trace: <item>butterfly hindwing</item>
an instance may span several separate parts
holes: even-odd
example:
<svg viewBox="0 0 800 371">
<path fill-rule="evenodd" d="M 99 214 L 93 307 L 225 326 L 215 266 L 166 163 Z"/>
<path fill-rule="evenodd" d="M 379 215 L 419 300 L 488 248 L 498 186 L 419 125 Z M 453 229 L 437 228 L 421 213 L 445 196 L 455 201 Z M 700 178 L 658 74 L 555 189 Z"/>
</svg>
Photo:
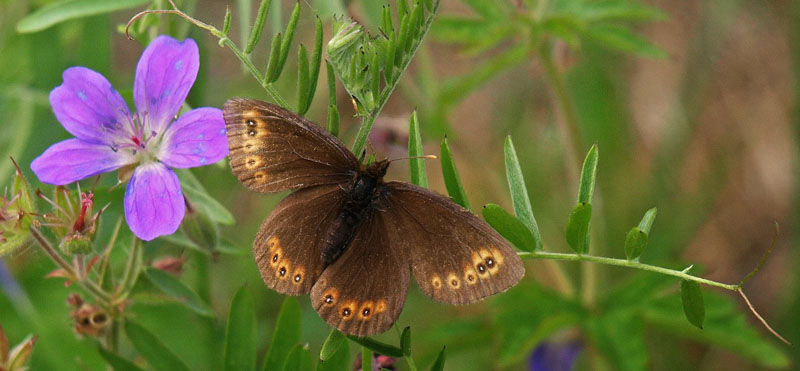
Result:
<svg viewBox="0 0 800 371">
<path fill-rule="evenodd" d="M 323 184 L 336 184 L 349 181 L 358 169 L 358 161 L 339 139 L 301 116 L 272 104 L 252 99 L 236 98 L 227 101 L 224 106 L 224 115 L 229 143 L 231 168 L 243 184 L 253 190 L 260 192 L 276 192 L 288 189 L 294 189 Z"/>
<path fill-rule="evenodd" d="M 322 259 L 322 248 L 328 229 L 342 205 L 346 196 L 345 188 L 338 185 L 323 185 L 299 190 L 291 194 L 279 203 L 262 225 L 254 241 L 253 252 L 262 277 L 268 287 L 283 294 L 294 295 L 308 293 L 324 269 L 324 263 Z"/>
<path fill-rule="evenodd" d="M 390 328 L 400 315 L 408 292 L 410 275 L 404 255 L 396 246 L 390 245 L 389 226 L 384 214 L 378 210 L 371 210 L 365 218 L 351 243 L 340 258 L 326 268 L 311 291 L 311 301 L 314 308 L 327 323 L 345 333 L 358 336 L 367 336 L 383 332 Z"/>
<path fill-rule="evenodd" d="M 443 196 L 427 189 L 403 182 L 389 182 L 384 184 L 380 203 L 390 226 L 395 229 L 396 233 L 389 233 L 400 237 L 390 242 L 406 254 L 416 280 L 422 291 L 435 300 L 451 304 L 467 304 L 506 290 L 517 283 L 524 275 L 524 265 L 512 247 L 491 227 L 472 213 Z"/>
</svg>

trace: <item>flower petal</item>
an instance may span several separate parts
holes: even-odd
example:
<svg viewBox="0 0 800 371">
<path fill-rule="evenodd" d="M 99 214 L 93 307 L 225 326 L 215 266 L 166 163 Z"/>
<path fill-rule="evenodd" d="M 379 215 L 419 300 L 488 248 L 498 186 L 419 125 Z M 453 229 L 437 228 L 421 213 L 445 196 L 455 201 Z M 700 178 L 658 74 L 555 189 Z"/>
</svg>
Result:
<svg viewBox="0 0 800 371">
<path fill-rule="evenodd" d="M 138 63 L 134 87 L 134 100 L 140 116 L 146 116 L 146 122 L 150 130 L 161 134 L 178 112 L 195 80 L 199 66 L 199 54 L 197 45 L 191 38 L 180 42 L 168 36 L 158 36 L 144 51 Z"/>
<path fill-rule="evenodd" d="M 184 114 L 167 129 L 161 146 L 159 158 L 170 167 L 179 168 L 186 168 L 206 165 L 214 163 L 224 158 L 228 153 L 228 144 L 223 113 L 220 109 L 204 107 L 192 110 Z"/>
<path fill-rule="evenodd" d="M 130 122 L 130 112 L 125 102 L 121 96 L 104 76 L 90 69 L 83 67 L 71 67 L 63 72 L 63 84 L 50 91 L 49 100 L 56 117 L 66 130 L 78 138 L 87 141 L 99 143 L 110 143 L 115 137 L 124 136 L 125 128 Z"/>
<path fill-rule="evenodd" d="M 80 139 L 69 139 L 57 143 L 48 148 L 44 153 L 32 161 L 31 168 L 41 182 L 56 185 L 65 185 L 89 177 L 114 170 L 125 165 L 133 163 L 136 158 L 128 151 L 113 151 L 109 145 L 87 142 Z"/>
<path fill-rule="evenodd" d="M 160 163 L 149 163 L 137 167 L 127 186 L 124 202 L 125 216 L 130 229 L 138 238 L 148 241 L 160 236 L 174 233 L 178 228 L 184 216 L 185 210 L 185 203 L 177 176 L 172 170 Z"/>
</svg>

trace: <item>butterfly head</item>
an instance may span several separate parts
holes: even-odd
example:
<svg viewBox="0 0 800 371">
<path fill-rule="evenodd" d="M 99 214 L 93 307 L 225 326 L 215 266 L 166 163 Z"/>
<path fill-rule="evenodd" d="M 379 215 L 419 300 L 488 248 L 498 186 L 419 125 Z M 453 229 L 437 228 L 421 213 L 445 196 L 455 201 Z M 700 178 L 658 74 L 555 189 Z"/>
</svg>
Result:
<svg viewBox="0 0 800 371">
<path fill-rule="evenodd" d="M 380 179 L 384 177 L 387 171 L 390 162 L 387 158 L 383 160 L 377 161 L 370 163 L 366 168 L 364 172 L 375 178 Z"/>
</svg>

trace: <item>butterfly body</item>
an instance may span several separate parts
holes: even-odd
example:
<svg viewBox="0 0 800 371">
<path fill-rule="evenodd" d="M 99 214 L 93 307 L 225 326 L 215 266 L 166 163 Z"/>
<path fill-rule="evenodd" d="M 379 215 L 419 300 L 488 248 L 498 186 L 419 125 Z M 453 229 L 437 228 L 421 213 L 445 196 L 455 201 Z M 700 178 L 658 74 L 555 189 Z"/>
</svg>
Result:
<svg viewBox="0 0 800 371">
<path fill-rule="evenodd" d="M 340 257 L 352 240 L 358 227 L 365 218 L 366 213 L 370 212 L 369 208 L 374 206 L 374 202 L 380 185 L 386 172 L 389 162 L 384 160 L 372 163 L 364 169 L 355 174 L 351 186 L 347 188 L 347 198 L 330 228 L 322 250 L 323 261 L 328 266 Z"/>
<path fill-rule="evenodd" d="M 347 334 L 366 336 L 386 331 L 399 317 L 407 295 L 412 273 L 421 290 L 436 301 L 451 304 L 468 304 L 505 290 L 516 284 L 524 275 L 524 266 L 512 247 L 486 223 L 467 210 L 438 193 L 408 183 L 383 180 L 389 161 L 377 161 L 364 167 L 339 139 L 302 117 L 272 104 L 251 99 L 235 98 L 226 102 L 224 110 L 232 171 L 244 185 L 257 192 L 294 191 L 276 206 L 261 226 L 253 244 L 254 256 L 264 282 L 271 290 L 290 295 L 310 294 L 312 306 L 328 324 Z"/>
</svg>

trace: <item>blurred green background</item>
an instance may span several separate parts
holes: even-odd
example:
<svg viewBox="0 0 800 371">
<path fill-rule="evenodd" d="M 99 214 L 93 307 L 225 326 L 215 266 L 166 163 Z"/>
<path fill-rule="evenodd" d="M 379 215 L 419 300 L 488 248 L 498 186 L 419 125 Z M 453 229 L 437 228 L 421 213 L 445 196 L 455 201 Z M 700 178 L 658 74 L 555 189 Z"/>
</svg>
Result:
<svg viewBox="0 0 800 371">
<path fill-rule="evenodd" d="M 632 28 L 666 52 L 666 58 L 648 58 L 611 49 L 590 38 L 553 45 L 553 59 L 576 109 L 583 153 L 596 141 L 600 151 L 593 242 L 595 255 L 622 257 L 625 234 L 651 206 L 660 209 L 642 261 L 675 268 L 697 263 L 706 278 L 733 284 L 754 268 L 771 241 L 775 221 L 782 227 L 773 254 L 760 273 L 744 287 L 757 309 L 789 341 L 800 344 L 800 284 L 798 242 L 798 102 L 797 74 L 800 57 L 800 4 L 796 1 L 680 1 L 658 0 L 642 2 L 664 12 L 663 19 L 633 24 Z M 413 351 L 419 365 L 426 369 L 444 344 L 448 347 L 447 370 L 527 369 L 528 354 L 542 341 L 555 342 L 581 339 L 582 349 L 575 368 L 737 370 L 798 368 L 798 347 L 783 346 L 766 332 L 734 294 L 705 288 L 709 324 L 702 332 L 686 323 L 677 300 L 677 280 L 622 268 L 597 267 L 596 300 L 586 303 L 562 294 L 544 262 L 527 260 L 527 278 L 508 292 L 469 306 L 455 307 L 432 302 L 413 286 L 398 325 L 414 328 Z M 511 209 L 503 164 L 503 141 L 510 134 L 514 140 L 547 250 L 569 251 L 562 235 L 577 192 L 570 181 L 581 165 L 561 139 L 559 128 L 564 118 L 537 53 L 523 54 L 492 70 L 484 67 L 526 36 L 510 32 L 480 51 L 465 46 L 435 22 L 431 33 L 375 126 L 367 150 L 379 157 L 398 158 L 406 153 L 410 113 L 418 108 L 426 153 L 438 154 L 440 142 L 446 134 L 472 205 L 495 203 Z M 20 34 L 15 29 L 20 19 L 51 1 L 0 0 L 0 154 L 14 156 L 33 183 L 29 162 L 56 141 L 70 137 L 51 112 L 46 94 L 62 82 L 61 73 L 70 66 L 85 66 L 104 74 L 120 92 L 131 88 L 142 43 L 128 40 L 119 28 L 148 3 L 122 11 L 71 20 L 37 32 Z M 260 224 L 283 195 L 259 195 L 243 189 L 224 163 L 193 170 L 207 190 L 234 213 L 236 225 L 221 227 L 222 237 L 244 254 L 221 254 L 212 261 L 208 277 L 198 277 L 197 255 L 162 239 L 146 245 L 145 262 L 185 254 L 183 281 L 194 287 L 210 281 L 209 300 L 218 316 L 209 325 L 180 304 L 165 304 L 144 295 L 128 310 L 137 321 L 156 334 L 192 369 L 218 370 L 225 320 L 232 296 L 243 284 L 256 296 L 259 354 L 266 351 L 283 297 L 265 288 L 248 249 Z M 77 288 L 65 287 L 62 280 L 43 278 L 55 265 L 34 245 L 4 256 L 2 262 L 17 282 L 5 280 L 0 297 L 0 321 L 13 344 L 31 332 L 39 335 L 30 365 L 33 370 L 105 368 L 93 341 L 74 334 L 65 297 Z M 233 96 L 268 99 L 228 49 L 218 47 L 216 39 L 174 17 L 152 18 L 173 35 L 194 37 L 201 49 L 200 73 L 188 100 L 190 106 L 220 106 Z M 327 41 L 333 14 L 348 14 L 372 30 L 377 29 L 383 1 L 305 1 L 295 40 L 310 46 L 314 35 L 313 8 L 324 22 Z M 220 26 L 228 5 L 234 16 L 232 36 L 241 32 L 237 15 L 243 7 L 257 8 L 258 1 L 200 1 L 181 4 L 197 18 Z M 303 341 L 317 352 L 330 329 L 312 310 L 307 297 L 300 297 Z M 351 144 L 358 127 L 346 92 L 339 88 L 343 141 Z M 275 1 L 265 36 L 282 29 L 295 1 Z M 325 69 L 308 117 L 314 122 L 326 122 Z M 474 17 L 474 9 L 456 0 L 443 0 L 439 16 Z M 294 51 L 277 88 L 294 97 Z M 438 161 L 427 161 L 431 189 L 445 193 Z M 100 233 L 107 236 L 122 208 L 112 204 Z M 10 184 L 13 167 L 4 158 L 0 162 L 0 184 Z M 397 162 L 388 177 L 408 181 L 408 166 Z M 580 282 L 579 263 L 561 264 L 575 283 Z M 266 63 L 266 39 L 252 56 L 258 65 Z M 121 355 L 133 357 L 132 348 L 123 341 Z M 394 331 L 377 337 L 396 344 Z M 117 248 L 114 262 L 124 262 L 125 251 Z M 99 202 L 122 195 L 98 194 Z M 591 319 L 576 325 L 575 314 Z M 114 184 L 113 176 L 105 176 L 101 184 Z M 507 9 L 525 8 L 511 0 Z M 475 80 L 466 87 L 456 83 Z"/>
</svg>

